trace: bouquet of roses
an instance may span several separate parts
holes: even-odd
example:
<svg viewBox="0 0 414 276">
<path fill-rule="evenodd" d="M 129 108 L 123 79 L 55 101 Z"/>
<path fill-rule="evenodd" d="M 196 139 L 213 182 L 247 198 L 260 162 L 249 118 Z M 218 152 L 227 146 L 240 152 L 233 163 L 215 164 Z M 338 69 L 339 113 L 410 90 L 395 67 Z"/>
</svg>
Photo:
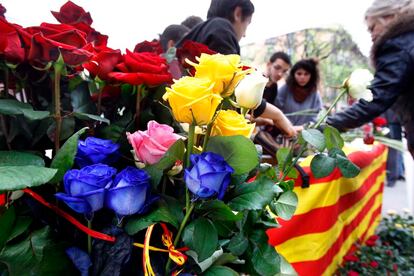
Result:
<svg viewBox="0 0 414 276">
<path fill-rule="evenodd" d="M 249 138 L 255 126 L 232 106 L 246 111 L 259 103 L 266 79 L 242 64 L 239 56 L 215 54 L 203 47 L 185 63 L 194 76 L 185 76 L 173 83 L 167 60 L 161 56 L 158 42 L 144 42 L 124 54 L 107 46 L 107 37 L 91 27 L 92 17 L 80 7 L 69 1 L 57 12 L 52 12 L 60 24 L 43 23 L 39 26 L 24 28 L 0 16 L 0 68 L 1 72 L 0 119 L 0 272 L 12 275 L 43 274 L 75 274 L 77 269 L 82 275 L 128 275 L 143 272 L 147 275 L 187 272 L 193 274 L 238 274 L 234 271 L 263 275 L 274 275 L 289 266 L 268 242 L 266 229 L 279 226 L 275 217 L 289 219 L 295 211 L 298 197 L 292 192 L 294 180 L 280 181 L 279 169 L 261 164 L 255 146 Z M 197 44 L 186 43 L 190 50 L 180 49 L 185 54 L 197 52 Z"/>
</svg>

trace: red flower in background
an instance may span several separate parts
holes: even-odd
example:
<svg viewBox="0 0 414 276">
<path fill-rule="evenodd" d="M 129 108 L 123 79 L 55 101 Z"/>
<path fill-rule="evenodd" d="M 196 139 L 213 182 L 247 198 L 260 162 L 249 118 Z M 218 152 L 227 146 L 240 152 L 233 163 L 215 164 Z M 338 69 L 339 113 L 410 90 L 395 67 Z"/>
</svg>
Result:
<svg viewBox="0 0 414 276">
<path fill-rule="evenodd" d="M 25 57 L 25 51 L 22 46 L 22 42 L 18 31 L 21 27 L 15 24 L 11 24 L 6 20 L 2 17 L 0 17 L 0 57 L 3 56 L 7 62 L 14 63 L 20 63 L 24 61 Z"/>
<path fill-rule="evenodd" d="M 350 276 L 357 276 L 360 274 L 358 272 L 351 270 L 350 270 L 347 275 Z"/>
<path fill-rule="evenodd" d="M 371 261 L 370 264 L 371 267 L 373 268 L 377 268 L 379 265 L 379 263 L 375 261 Z"/>
<path fill-rule="evenodd" d="M 70 1 L 66 3 L 61 7 L 59 12 L 51 11 L 51 12 L 56 19 L 61 23 L 68 24 L 74 24 L 78 23 L 83 22 L 89 25 L 91 25 L 93 21 L 91 17 L 89 12 L 87 12 L 81 7 L 77 5 Z"/>
<path fill-rule="evenodd" d="M 171 75 L 168 71 L 168 67 L 164 58 L 155 54 L 146 52 L 142 53 L 134 53 L 128 50 L 127 52 L 123 57 L 123 61 L 115 66 L 120 72 L 112 72 L 107 75 L 115 81 L 127 83 L 134 85 L 146 84 L 149 85 L 154 86 L 166 83 L 170 83 L 172 79 Z"/>
<path fill-rule="evenodd" d="M 102 101 L 109 99 L 113 100 L 118 98 L 121 93 L 121 89 L 120 86 L 113 86 L 107 85 L 102 89 L 102 93 L 101 97 Z M 99 93 L 95 93 L 91 95 L 91 97 L 92 101 L 97 102 Z"/>
<path fill-rule="evenodd" d="M 378 235 L 373 235 L 366 241 L 366 245 L 368 246 L 372 246 L 371 247 L 376 245 L 376 241 L 380 238 L 379 237 Z"/>
<path fill-rule="evenodd" d="M 188 40 L 186 40 L 181 47 L 177 49 L 176 55 L 182 67 L 188 69 L 193 70 L 195 69 L 184 60 L 188 59 L 193 62 L 197 63 L 196 58 L 197 57 L 201 56 L 202 53 L 211 54 L 216 54 L 216 52 L 208 48 L 206 45 L 192 41 Z"/>
<path fill-rule="evenodd" d="M 156 40 L 155 40 L 151 42 L 147 41 L 144 41 L 137 44 L 136 45 L 133 52 L 137 53 L 146 52 L 150 52 L 159 55 L 163 53 L 163 51 L 160 42 Z"/>
<path fill-rule="evenodd" d="M 94 56 L 86 63 L 83 64 L 83 68 L 87 69 L 93 78 L 97 76 L 102 80 L 108 80 L 109 78 L 108 74 L 113 71 L 116 65 L 122 60 L 122 56 L 120 50 L 115 50 L 108 48 L 98 53 Z"/>
<path fill-rule="evenodd" d="M 372 120 L 372 121 L 374 125 L 374 126 L 378 127 L 382 127 L 386 125 L 387 125 L 388 122 L 387 121 L 384 117 L 376 117 L 376 118 Z"/>
<path fill-rule="evenodd" d="M 343 257 L 344 261 L 349 262 L 355 262 L 359 261 L 359 259 L 356 255 L 352 254 L 348 254 L 350 255 L 346 255 Z"/>
<path fill-rule="evenodd" d="M 371 134 L 367 133 L 369 134 L 365 134 L 363 140 L 364 144 L 370 145 L 374 143 L 375 139 L 375 137 Z"/>
</svg>

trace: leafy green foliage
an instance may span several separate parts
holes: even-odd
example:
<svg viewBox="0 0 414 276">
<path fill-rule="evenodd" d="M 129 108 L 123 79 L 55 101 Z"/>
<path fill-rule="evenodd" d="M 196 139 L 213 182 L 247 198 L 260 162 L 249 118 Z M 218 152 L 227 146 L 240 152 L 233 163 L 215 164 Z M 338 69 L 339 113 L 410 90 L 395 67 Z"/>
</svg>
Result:
<svg viewBox="0 0 414 276">
<path fill-rule="evenodd" d="M 258 156 L 256 148 L 250 139 L 243 136 L 215 136 L 211 137 L 208 143 L 206 151 L 213 152 L 221 155 L 227 162 L 235 171 L 235 174 L 241 174 L 248 173 L 258 165 Z"/>
<path fill-rule="evenodd" d="M 218 236 L 217 231 L 213 223 L 209 220 L 201 217 L 191 222 L 185 229 L 183 235 L 183 239 L 185 244 L 190 248 L 196 252 L 198 257 L 198 261 L 200 262 L 210 257 L 216 249 L 218 244 Z"/>
<path fill-rule="evenodd" d="M 325 138 L 324 136 L 319 130 L 315 129 L 304 129 L 301 133 L 301 135 L 306 142 L 313 146 L 317 149 L 322 152 L 326 147 Z"/>
<path fill-rule="evenodd" d="M 19 190 L 29 187 L 33 187 L 38 186 L 44 184 L 48 182 L 54 177 L 57 172 L 57 169 L 54 169 L 36 166 L 29 165 L 27 166 L 4 166 L 0 167 L 0 192 L 4 191 L 8 191 Z"/>
<path fill-rule="evenodd" d="M 321 178 L 330 175 L 335 168 L 336 164 L 336 160 L 335 159 L 324 154 L 318 154 L 313 157 L 313 158 L 310 165 L 311 169 L 312 172 L 316 179 L 317 178 Z"/>
<path fill-rule="evenodd" d="M 336 148 L 342 149 L 343 145 L 344 147 L 344 142 L 338 130 L 330 126 L 326 126 L 324 129 L 324 135 L 326 143 L 326 148 L 329 150 Z"/>
<path fill-rule="evenodd" d="M 274 197 L 274 191 L 273 187 L 275 183 L 268 179 L 261 179 L 250 183 L 244 183 L 240 185 L 235 188 L 233 196 L 229 204 L 230 207 L 237 211 L 250 210 L 259 210 L 264 208 Z"/>
<path fill-rule="evenodd" d="M 296 207 L 298 203 L 298 198 L 296 194 L 292 191 L 287 191 L 283 193 L 282 193 L 278 199 L 271 204 L 272 209 L 274 210 L 277 215 L 283 219 L 287 220 L 291 218 L 296 210 Z"/>
<path fill-rule="evenodd" d="M 11 151 L 0 151 L 0 166 L 21 166 L 30 165 L 44 167 L 45 165 L 44 159 L 40 157 L 40 156 L 25 152 Z"/>
<path fill-rule="evenodd" d="M 9 115 L 22 115 L 26 118 L 30 120 L 40 120 L 45 118 L 49 116 L 51 114 L 47 111 L 37 111 L 33 110 L 33 107 L 29 104 L 20 102 L 16 100 L 8 99 L 0 99 L 0 114 Z"/>
<path fill-rule="evenodd" d="M 58 152 L 53 159 L 51 164 L 51 168 L 55 168 L 59 170 L 51 181 L 52 182 L 58 182 L 62 180 L 64 175 L 66 171 L 72 168 L 77 151 L 78 142 L 80 137 L 87 129 L 86 127 L 80 130 L 74 134 L 64 143 L 62 147 Z"/>
</svg>

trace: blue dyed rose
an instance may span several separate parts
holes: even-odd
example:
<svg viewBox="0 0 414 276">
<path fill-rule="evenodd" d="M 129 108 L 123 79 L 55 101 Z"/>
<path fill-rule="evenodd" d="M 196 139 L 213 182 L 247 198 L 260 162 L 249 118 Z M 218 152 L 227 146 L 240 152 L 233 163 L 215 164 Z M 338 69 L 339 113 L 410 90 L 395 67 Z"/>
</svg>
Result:
<svg viewBox="0 0 414 276">
<path fill-rule="evenodd" d="M 185 170 L 184 179 L 189 190 L 200 198 L 207 198 L 218 194 L 218 199 L 222 199 L 230 182 L 231 175 L 234 171 L 234 169 L 228 165 L 222 156 L 211 152 L 206 152 L 199 155 L 193 154 L 190 156 L 191 166 Z"/>
<path fill-rule="evenodd" d="M 105 204 L 108 208 L 114 210 L 117 215 L 122 216 L 145 212 L 146 208 L 153 200 L 150 193 L 151 187 L 149 180 L 150 178 L 148 174 L 143 170 L 132 167 L 129 166 L 117 174 L 113 183 L 106 193 Z"/>
<path fill-rule="evenodd" d="M 100 163 L 109 165 L 117 161 L 119 157 L 119 144 L 114 143 L 110 140 L 101 139 L 93 137 L 88 137 L 84 141 L 80 140 L 78 143 L 78 147 L 77 152 L 75 159 L 76 163 L 80 168 L 91 165 Z"/>
<path fill-rule="evenodd" d="M 105 194 L 105 189 L 110 186 L 116 173 L 116 169 L 104 164 L 97 164 L 95 165 L 87 166 L 79 170 L 73 169 L 66 172 L 64 176 L 64 188 L 66 193 L 57 193 L 55 196 L 66 203 L 71 208 L 78 213 L 89 214 L 102 208 L 104 204 Z"/>
</svg>

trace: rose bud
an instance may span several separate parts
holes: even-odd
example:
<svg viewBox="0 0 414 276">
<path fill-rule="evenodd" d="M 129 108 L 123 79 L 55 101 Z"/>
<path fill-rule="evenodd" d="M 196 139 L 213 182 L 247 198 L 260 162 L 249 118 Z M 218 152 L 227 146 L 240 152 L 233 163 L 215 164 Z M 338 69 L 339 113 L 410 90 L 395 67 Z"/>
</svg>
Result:
<svg viewBox="0 0 414 276">
<path fill-rule="evenodd" d="M 236 101 L 238 104 L 240 106 L 247 109 L 253 109 L 257 107 L 261 103 L 263 95 L 264 89 L 268 80 L 261 73 L 255 72 L 246 76 L 238 85 L 235 90 Z"/>
</svg>

